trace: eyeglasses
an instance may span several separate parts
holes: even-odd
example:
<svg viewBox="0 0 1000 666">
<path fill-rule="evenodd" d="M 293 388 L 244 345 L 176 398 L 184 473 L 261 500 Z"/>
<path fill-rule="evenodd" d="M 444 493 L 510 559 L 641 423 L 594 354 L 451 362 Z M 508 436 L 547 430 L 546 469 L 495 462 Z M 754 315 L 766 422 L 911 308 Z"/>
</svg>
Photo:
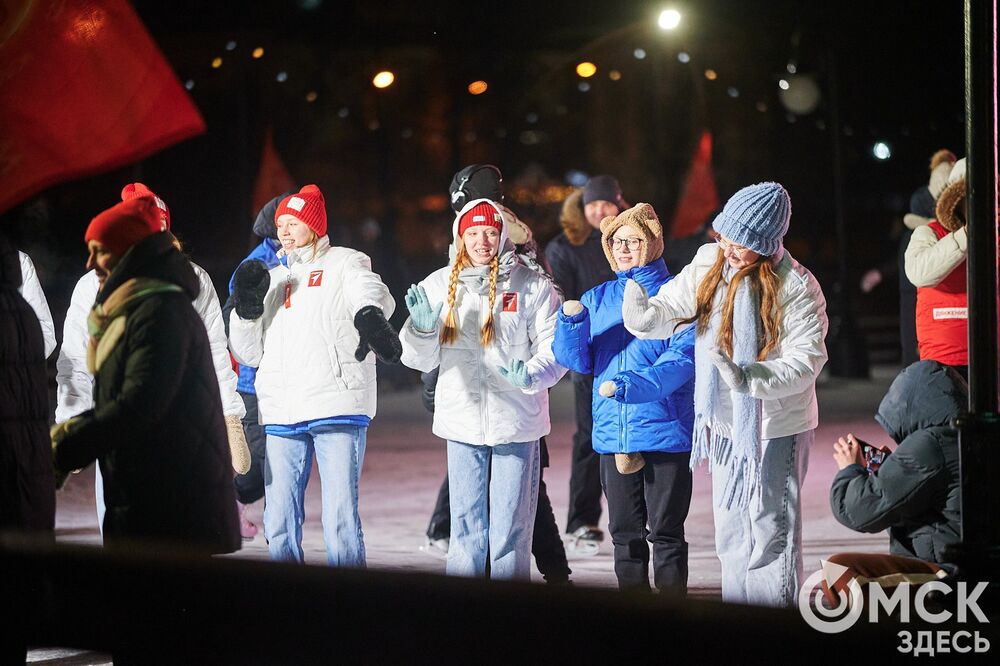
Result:
<svg viewBox="0 0 1000 666">
<path fill-rule="evenodd" d="M 626 239 L 616 238 L 611 238 L 609 244 L 613 249 L 621 249 L 623 245 L 627 246 L 630 251 L 637 251 L 640 247 L 644 239 L 638 238 L 630 238 Z"/>
<path fill-rule="evenodd" d="M 715 241 L 723 252 L 730 251 L 735 257 L 740 257 L 747 252 L 750 251 L 747 247 L 736 245 L 727 241 L 720 237 L 719 237 L 715 239 Z"/>
</svg>

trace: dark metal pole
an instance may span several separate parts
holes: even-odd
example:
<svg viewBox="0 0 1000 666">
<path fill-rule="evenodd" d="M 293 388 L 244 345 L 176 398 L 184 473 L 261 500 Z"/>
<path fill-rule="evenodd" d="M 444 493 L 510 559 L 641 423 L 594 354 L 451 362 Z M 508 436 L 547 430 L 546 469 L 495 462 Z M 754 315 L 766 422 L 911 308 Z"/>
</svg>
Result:
<svg viewBox="0 0 1000 666">
<path fill-rule="evenodd" d="M 996 581 L 997 566 L 1000 561 L 1000 524 L 995 515 L 1000 503 L 1000 418 L 998 414 L 997 273 L 997 48 L 996 41 L 997 0 L 965 0 L 965 88 L 968 224 L 967 278 L 969 325 L 969 413 L 958 419 L 962 497 L 962 543 L 955 556 L 970 578 Z"/>
</svg>

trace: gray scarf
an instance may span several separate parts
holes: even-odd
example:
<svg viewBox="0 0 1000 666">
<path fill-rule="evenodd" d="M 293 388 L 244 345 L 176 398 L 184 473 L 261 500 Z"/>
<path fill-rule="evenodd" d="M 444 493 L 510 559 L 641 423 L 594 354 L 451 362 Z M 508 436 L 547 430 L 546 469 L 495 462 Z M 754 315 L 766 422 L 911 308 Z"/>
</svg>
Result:
<svg viewBox="0 0 1000 666">
<path fill-rule="evenodd" d="M 739 508 L 747 508 L 752 495 L 760 493 L 760 473 L 762 454 L 761 428 L 762 420 L 761 401 L 746 393 L 729 390 L 733 407 L 731 440 L 710 429 L 717 408 L 720 389 L 727 390 L 714 364 L 709 360 L 708 353 L 716 344 L 721 317 L 721 306 L 713 309 L 708 331 L 697 336 L 695 348 L 695 416 L 691 460 L 692 467 L 702 460 L 710 460 L 710 470 L 719 465 L 728 468 L 728 479 L 722 497 L 717 500 L 729 510 L 736 501 Z M 734 303 L 733 322 L 733 362 L 742 368 L 757 361 L 761 334 L 760 301 L 755 297 L 747 280 L 742 280 L 739 286 Z M 727 289 L 736 270 L 727 264 L 724 268 L 723 277 Z M 742 491 L 737 498 L 736 491 L 739 479 L 743 480 Z"/>
</svg>

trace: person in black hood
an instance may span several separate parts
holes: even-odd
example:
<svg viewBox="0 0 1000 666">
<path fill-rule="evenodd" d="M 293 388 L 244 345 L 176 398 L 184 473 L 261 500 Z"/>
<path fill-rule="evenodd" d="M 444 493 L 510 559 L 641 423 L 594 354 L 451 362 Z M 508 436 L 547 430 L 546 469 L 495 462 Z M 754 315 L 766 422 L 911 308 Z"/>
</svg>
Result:
<svg viewBox="0 0 1000 666">
<path fill-rule="evenodd" d="M 831 510 L 839 522 L 856 531 L 874 533 L 889 529 L 890 555 L 846 553 L 836 555 L 826 560 L 848 569 L 852 575 L 872 580 L 895 573 L 893 584 L 906 580 L 912 583 L 926 582 L 956 572 L 948 560 L 947 549 L 959 542 L 961 517 L 958 436 L 952 420 L 966 409 L 968 390 L 965 380 L 953 369 L 934 361 L 920 361 L 906 368 L 897 376 L 880 405 L 875 419 L 899 445 L 873 473 L 867 469 L 863 443 L 850 434 L 836 443 L 834 457 L 841 469 L 834 479 L 830 493 Z M 827 580 L 828 585 L 836 589 L 837 580 Z"/>
<path fill-rule="evenodd" d="M 170 234 L 162 231 L 158 209 L 150 196 L 120 203 L 96 217 L 87 229 L 88 267 L 96 270 L 101 286 L 87 323 L 92 333 L 87 352 L 88 366 L 95 378 L 94 408 L 53 428 L 51 435 L 54 467 L 64 481 L 66 474 L 98 460 L 104 480 L 105 517 L 103 531 L 107 547 L 119 547 L 134 540 L 167 544 L 201 554 L 227 553 L 241 547 L 226 426 L 206 328 L 191 303 L 198 293 L 199 282 L 188 260 L 177 250 Z"/>
<path fill-rule="evenodd" d="M 39 321 L 31 307 L 18 291 L 22 278 L 18 252 L 0 231 L 0 531 L 9 529 L 52 532 L 55 518 L 55 490 L 48 440 L 48 395 L 46 365 L 42 332 Z"/>
</svg>

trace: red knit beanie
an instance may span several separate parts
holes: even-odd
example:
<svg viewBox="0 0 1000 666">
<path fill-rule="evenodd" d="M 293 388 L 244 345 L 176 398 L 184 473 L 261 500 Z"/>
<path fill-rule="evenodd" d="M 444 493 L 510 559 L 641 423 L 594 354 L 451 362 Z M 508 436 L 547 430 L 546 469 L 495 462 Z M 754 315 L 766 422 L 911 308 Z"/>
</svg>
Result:
<svg viewBox="0 0 1000 666">
<path fill-rule="evenodd" d="M 169 210 L 165 202 L 149 189 L 147 186 L 140 182 L 127 184 L 122 190 L 121 195 L 122 202 L 142 197 L 152 197 L 157 207 L 161 212 L 161 216 L 165 225 L 165 229 L 170 230 L 170 215 Z"/>
<path fill-rule="evenodd" d="M 488 226 L 496 228 L 498 230 L 502 230 L 502 218 L 500 212 L 491 204 L 487 202 L 482 202 L 474 206 L 467 211 L 460 217 L 458 229 L 458 236 L 461 237 L 468 228 L 475 226 Z"/>
<path fill-rule="evenodd" d="M 320 237 L 327 233 L 327 215 L 325 207 L 325 200 L 322 193 L 315 184 L 303 186 L 300 191 L 283 199 L 276 209 L 274 218 L 276 223 L 280 215 L 289 214 L 300 220 Z"/>
<path fill-rule="evenodd" d="M 85 242 L 96 241 L 121 258 L 131 247 L 145 238 L 163 230 L 160 210 L 152 197 L 141 197 L 122 202 L 101 213 L 92 220 L 85 233 Z"/>
</svg>

